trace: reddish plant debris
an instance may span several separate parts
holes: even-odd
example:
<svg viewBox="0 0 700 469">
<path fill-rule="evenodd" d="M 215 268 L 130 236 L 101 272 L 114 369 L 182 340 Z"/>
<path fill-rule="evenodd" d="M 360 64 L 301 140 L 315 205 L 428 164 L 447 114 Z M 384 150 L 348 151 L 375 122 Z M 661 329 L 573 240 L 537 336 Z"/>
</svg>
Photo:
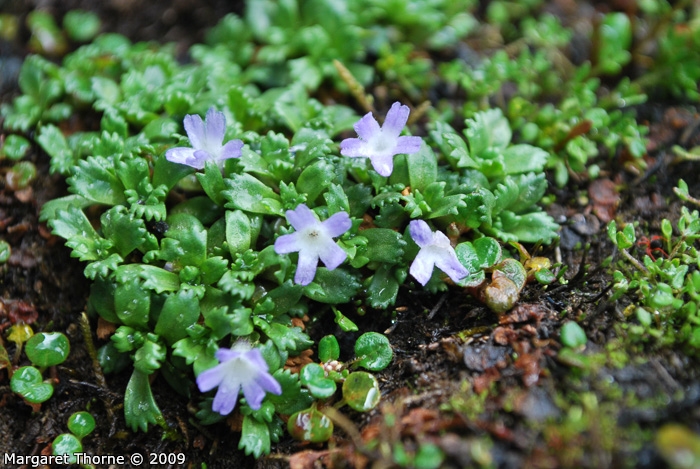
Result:
<svg viewBox="0 0 700 469">
<path fill-rule="evenodd" d="M 620 202 L 620 197 L 618 189 L 615 183 L 609 179 L 598 179 L 591 182 L 588 190 L 590 199 L 592 203 L 592 211 L 601 221 L 606 224 L 610 222 L 615 216 L 617 208 Z"/>
<path fill-rule="evenodd" d="M 33 304 L 20 300 L 0 299 L 0 320 L 6 318 L 9 322 L 0 325 L 0 330 L 3 330 L 12 325 L 19 323 L 32 324 L 38 319 L 38 312 Z"/>
</svg>

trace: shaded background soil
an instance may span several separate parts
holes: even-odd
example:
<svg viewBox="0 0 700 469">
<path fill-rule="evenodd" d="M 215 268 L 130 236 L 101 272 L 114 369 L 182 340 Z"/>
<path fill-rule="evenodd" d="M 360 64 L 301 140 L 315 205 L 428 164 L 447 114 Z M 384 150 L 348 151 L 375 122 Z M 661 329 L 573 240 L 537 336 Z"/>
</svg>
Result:
<svg viewBox="0 0 700 469">
<path fill-rule="evenodd" d="M 556 361 L 561 316 L 578 320 L 586 329 L 590 350 L 617 353 L 620 318 L 624 305 L 605 301 L 611 278 L 600 264 L 613 250 L 596 210 L 604 210 L 606 197 L 612 197 L 618 215 L 657 232 L 663 216 L 674 219 L 680 208 L 671 191 L 682 175 L 690 185 L 690 193 L 700 194 L 700 182 L 687 179 L 697 171 L 689 162 L 672 167 L 669 148 L 675 143 L 687 148 L 700 145 L 697 110 L 678 103 L 651 103 L 637 109 L 639 117 L 651 125 L 649 171 L 634 176 L 613 165 L 604 169 L 604 181 L 626 189 L 620 194 L 597 181 L 553 190 L 557 201 L 548 210 L 563 225 L 560 252 L 570 283 L 545 289 L 535 284 L 527 287 L 517 308 L 499 320 L 487 309 L 456 289 L 440 297 L 404 288 L 392 316 L 377 311 L 351 318 L 364 330 L 386 331 L 396 355 L 392 366 L 378 374 L 384 396 L 381 407 L 366 415 L 347 412 L 348 421 L 336 431 L 337 439 L 328 447 L 299 444 L 285 437 L 267 458 L 256 462 L 235 449 L 238 435 L 225 424 L 199 427 L 185 399 L 175 395 L 162 379 L 153 383 L 154 395 L 171 430 L 168 435 L 155 426 L 147 433 L 127 431 L 120 406 L 128 375 L 109 377 L 106 386 L 100 386 L 77 321 L 86 304 L 88 285 L 82 273 L 83 267 L 37 219 L 41 204 L 66 192 L 62 179 L 48 175 L 48 156 L 35 147 L 27 158 L 37 165 L 39 176 L 30 189 L 15 193 L 0 185 L 0 234 L 12 246 L 12 257 L 0 267 L 0 331 L 19 318 L 37 317 L 34 329 L 65 331 L 72 344 L 68 361 L 52 371 L 58 383 L 53 397 L 35 410 L 10 391 L 6 371 L 0 373 L 0 454 L 50 454 L 50 444 L 57 435 L 66 431 L 66 420 L 73 412 L 88 409 L 98 422 L 96 431 L 83 442 L 90 454 L 185 453 L 188 467 L 288 467 L 312 467 L 316 460 L 335 467 L 392 464 L 390 447 L 400 441 L 409 452 L 425 441 L 437 443 L 446 454 L 446 467 L 665 467 L 665 461 L 649 440 L 655 429 L 668 422 L 680 422 L 697 432 L 700 419 L 700 391 L 698 362 L 672 350 L 638 360 L 634 356 L 619 368 L 603 366 L 586 375 Z M 242 2 L 181 0 L 140 2 L 135 0 L 88 1 L 84 0 L 17 2 L 0 0 L 1 11 L 20 15 L 20 24 L 32 8 L 46 8 L 59 18 L 73 7 L 96 11 L 103 21 L 103 31 L 119 32 L 134 40 L 174 41 L 182 55 L 228 12 L 242 13 Z M 25 53 L 28 33 L 24 28 L 15 43 L 0 42 L 2 73 L 0 100 L 5 103 L 18 92 L 13 78 Z M 316 339 L 332 332 L 352 344 L 353 336 L 338 331 L 329 313 L 310 325 L 309 333 Z M 595 403 L 582 403 L 585 414 L 577 427 L 560 403 L 572 395 L 587 396 Z M 541 254 L 555 258 L 555 248 L 548 248 Z M 486 391 L 489 396 L 480 399 L 473 391 Z M 362 443 L 372 439 L 381 443 L 372 447 Z M 655 405 L 634 405 L 654 400 Z M 11 355 L 15 346 L 5 343 Z M 3 179 L 7 164 L 0 166 Z"/>
</svg>

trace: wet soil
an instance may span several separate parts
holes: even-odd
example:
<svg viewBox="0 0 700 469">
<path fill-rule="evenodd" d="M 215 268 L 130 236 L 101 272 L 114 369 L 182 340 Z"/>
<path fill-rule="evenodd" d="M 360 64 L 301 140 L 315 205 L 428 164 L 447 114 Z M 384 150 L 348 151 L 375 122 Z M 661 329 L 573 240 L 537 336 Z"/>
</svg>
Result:
<svg viewBox="0 0 700 469">
<path fill-rule="evenodd" d="M 42 203 L 66 193 L 64 181 L 48 174 L 48 157 L 35 147 L 27 158 L 37 165 L 39 176 L 29 190 L 14 193 L 0 181 L 0 234 L 12 247 L 12 257 L 0 267 L 0 331 L 5 331 L 17 316 L 35 317 L 34 329 L 66 331 L 72 345 L 68 360 L 50 372 L 57 382 L 54 397 L 35 409 L 11 392 L 6 371 L 0 371 L 0 455 L 11 452 L 24 455 L 50 454 L 50 442 L 66 429 L 66 420 L 73 412 L 88 409 L 98 422 L 95 432 L 83 441 L 87 453 L 109 455 L 184 453 L 190 468 L 267 467 L 347 467 L 392 466 L 397 445 L 411 453 L 427 442 L 437 444 L 446 455 L 444 467 L 591 467 L 669 467 L 651 442 L 655 431 L 667 422 L 679 422 L 698 432 L 700 417 L 700 368 L 697 360 L 675 350 L 626 349 L 621 327 L 623 303 L 608 302 L 612 278 L 602 263 L 614 250 L 604 231 L 608 217 L 639 221 L 640 226 L 658 232 L 661 218 L 675 219 L 680 209 L 671 191 L 681 176 L 691 185 L 690 193 L 700 194 L 700 180 L 687 177 L 698 170 L 689 163 L 673 165 L 669 147 L 678 143 L 687 149 L 700 144 L 697 109 L 682 103 L 653 102 L 638 109 L 639 118 L 650 125 L 649 169 L 643 174 L 627 173 L 616 159 L 605 160 L 600 181 L 573 183 L 562 190 L 551 187 L 557 201 L 547 209 L 562 225 L 561 242 L 536 254 L 560 259 L 568 268 L 566 284 L 547 287 L 528 284 L 516 308 L 500 318 L 456 288 L 440 296 L 403 288 L 393 314 L 377 310 L 350 317 L 363 329 L 387 333 L 396 356 L 391 366 L 378 374 L 383 394 L 382 405 L 368 415 L 344 411 L 337 422 L 336 438 L 327 446 L 304 445 L 285 437 L 267 458 L 256 461 L 236 449 L 235 421 L 204 427 L 197 424 L 187 400 L 174 393 L 163 380 L 156 379 L 152 388 L 171 432 L 155 427 L 146 433 L 127 430 L 120 405 L 128 376 L 110 376 L 103 386 L 90 359 L 78 318 L 85 309 L 89 287 L 82 273 L 83 267 L 37 218 Z M 228 11 L 241 11 L 241 2 L 213 1 L 204 6 L 193 0 L 139 2 L 124 0 L 105 1 L 34 1 L 60 15 L 72 8 L 92 9 L 102 16 L 105 30 L 120 32 L 135 40 L 175 41 L 183 53 Z M 565 318 L 578 320 L 589 338 L 588 349 L 624 363 L 618 367 L 603 365 L 586 372 L 558 360 L 559 330 Z M 308 326 L 314 339 L 332 333 L 352 344 L 353 336 L 337 330 L 330 312 Z M 16 44 L 2 44 L 3 64 L 27 53 L 25 30 Z M 3 9 L 24 16 L 29 10 L 27 3 L 0 2 Z M 7 101 L 17 92 L 11 81 L 3 79 L 0 100 Z M 2 182 L 9 165 L 0 163 Z M 15 346 L 4 341 L 11 356 Z"/>
</svg>

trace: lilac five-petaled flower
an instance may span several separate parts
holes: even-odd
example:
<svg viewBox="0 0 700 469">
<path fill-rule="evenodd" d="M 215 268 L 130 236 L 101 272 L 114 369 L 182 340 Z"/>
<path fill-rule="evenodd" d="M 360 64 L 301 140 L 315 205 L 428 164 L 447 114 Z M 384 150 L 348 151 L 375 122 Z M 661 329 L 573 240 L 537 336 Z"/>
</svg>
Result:
<svg viewBox="0 0 700 469">
<path fill-rule="evenodd" d="M 184 126 L 192 147 L 177 147 L 169 149 L 166 153 L 166 159 L 172 162 L 187 165 L 197 169 L 203 169 L 207 161 L 213 161 L 221 168 L 225 159 L 241 157 L 242 140 L 231 140 L 224 145 L 223 141 L 226 128 L 226 122 L 224 114 L 211 107 L 207 112 L 205 121 L 198 115 L 186 115 L 184 119 Z"/>
<path fill-rule="evenodd" d="M 385 177 L 390 176 L 393 170 L 393 156 L 397 154 L 411 154 L 419 151 L 422 141 L 421 137 L 409 136 L 399 136 L 407 121 L 410 111 L 408 107 L 397 102 L 392 105 L 381 128 L 371 112 L 362 117 L 354 126 L 359 138 L 349 138 L 342 141 L 340 145 L 341 155 L 351 157 L 368 157 L 377 173 Z"/>
<path fill-rule="evenodd" d="M 287 254 L 293 252 L 299 252 L 297 269 L 294 280 L 297 284 L 308 285 L 315 276 L 319 258 L 329 270 L 335 269 L 346 259 L 347 255 L 332 239 L 341 235 L 350 229 L 351 221 L 347 212 L 338 212 L 321 223 L 310 208 L 303 204 L 299 204 L 295 210 L 286 211 L 286 218 L 296 231 L 290 234 L 282 235 L 275 241 L 274 248 L 278 254 Z"/>
<path fill-rule="evenodd" d="M 218 386 L 218 390 L 213 401 L 212 409 L 222 415 L 226 415 L 232 412 L 236 404 L 241 386 L 248 405 L 254 410 L 259 409 L 266 392 L 279 395 L 283 392 L 280 385 L 268 372 L 268 367 L 259 349 L 253 348 L 246 341 L 239 341 L 232 349 L 220 348 L 215 355 L 220 364 L 199 374 L 196 381 L 200 391 L 206 392 Z"/>
<path fill-rule="evenodd" d="M 411 265 L 409 271 L 414 278 L 424 286 L 430 279 L 435 265 L 449 276 L 453 281 L 457 282 L 467 276 L 470 272 L 458 261 L 455 251 L 446 235 L 439 231 L 432 232 L 430 228 L 426 222 L 422 220 L 412 220 L 409 226 L 410 234 L 412 238 L 420 248 L 420 250 Z"/>
</svg>

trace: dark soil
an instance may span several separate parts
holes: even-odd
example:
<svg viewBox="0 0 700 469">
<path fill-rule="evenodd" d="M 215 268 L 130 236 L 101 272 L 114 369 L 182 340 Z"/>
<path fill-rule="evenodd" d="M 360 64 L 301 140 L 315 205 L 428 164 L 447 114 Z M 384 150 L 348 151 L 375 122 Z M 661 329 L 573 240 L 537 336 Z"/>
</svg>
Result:
<svg viewBox="0 0 700 469">
<path fill-rule="evenodd" d="M 30 317 L 36 312 L 35 330 L 65 331 L 72 343 L 68 361 L 51 371 L 57 383 L 53 399 L 34 409 L 11 391 L 6 371 L 0 370 L 0 457 L 8 452 L 25 455 L 51 454 L 50 444 L 57 435 L 66 431 L 66 420 L 73 412 L 88 409 L 97 421 L 96 431 L 83 441 L 86 453 L 108 455 L 185 453 L 188 467 L 292 467 L 392 465 L 390 448 L 399 441 L 410 453 L 422 442 L 437 443 L 447 455 L 446 467 L 637 467 L 644 468 L 667 467 L 657 450 L 647 441 L 666 422 L 679 422 L 696 431 L 700 430 L 700 369 L 696 360 L 670 350 L 651 354 L 642 346 L 632 351 L 623 349 L 618 326 L 624 305 L 607 302 L 611 278 L 601 262 L 614 251 L 605 233 L 606 212 L 658 232 L 662 217 L 674 218 L 680 209 L 671 191 L 680 176 L 686 178 L 691 193 L 700 194 L 696 168 L 687 163 L 671 167 L 670 146 L 678 143 L 687 149 L 700 144 L 697 109 L 677 103 L 652 103 L 638 109 L 639 116 L 651 126 L 648 171 L 638 175 L 627 173 L 611 159 L 599 182 L 574 184 L 562 190 L 552 188 L 557 200 L 548 210 L 563 225 L 561 244 L 537 254 L 560 259 L 568 268 L 568 283 L 547 289 L 535 284 L 527 287 L 517 308 L 500 318 L 459 290 L 436 296 L 419 291 L 403 290 L 393 316 L 381 311 L 369 311 L 363 316 L 351 316 L 363 330 L 386 332 L 396 355 L 391 367 L 378 374 L 384 396 L 379 409 L 366 415 L 346 412 L 347 421 L 336 431 L 337 439 L 327 446 L 303 445 L 286 437 L 274 447 L 272 456 L 256 461 L 237 450 L 236 421 L 208 427 L 198 426 L 186 399 L 174 393 L 163 380 L 156 379 L 152 388 L 171 432 L 154 427 L 147 433 L 127 430 L 120 405 L 128 376 L 110 376 L 103 387 L 89 356 L 85 340 L 99 340 L 84 337 L 78 322 L 90 290 L 80 262 L 69 257 L 69 250 L 37 220 L 41 204 L 66 192 L 64 181 L 48 174 L 48 157 L 35 147 L 28 159 L 37 165 L 39 176 L 29 191 L 13 192 L 3 185 L 7 164 L 0 165 L 0 234 L 12 247 L 12 258 L 0 267 L 0 331 L 4 332 L 18 314 Z M 23 16 L 33 7 L 47 7 L 59 17 L 73 7 L 93 10 L 103 18 L 104 30 L 120 32 L 133 40 L 176 41 L 182 54 L 227 12 L 241 12 L 241 2 L 178 0 L 92 2 L 88 0 L 17 2 L 0 1 L 2 10 Z M 562 317 L 576 319 L 586 329 L 589 350 L 624 355 L 624 367 L 602 366 L 587 374 L 557 361 Z M 21 32 L 18 43 L 0 45 L 4 77 L 25 53 L 26 31 Z M 353 339 L 336 329 L 330 313 L 308 326 L 313 338 L 336 333 L 341 341 Z M 6 103 L 17 91 L 12 81 L 3 78 L 0 99 Z M 576 402 L 583 417 L 575 421 L 573 406 L 561 402 Z M 605 183 L 624 188 L 619 195 Z M 4 342 L 11 356 L 15 345 Z M 489 391 L 481 399 L 474 391 Z"/>
</svg>

